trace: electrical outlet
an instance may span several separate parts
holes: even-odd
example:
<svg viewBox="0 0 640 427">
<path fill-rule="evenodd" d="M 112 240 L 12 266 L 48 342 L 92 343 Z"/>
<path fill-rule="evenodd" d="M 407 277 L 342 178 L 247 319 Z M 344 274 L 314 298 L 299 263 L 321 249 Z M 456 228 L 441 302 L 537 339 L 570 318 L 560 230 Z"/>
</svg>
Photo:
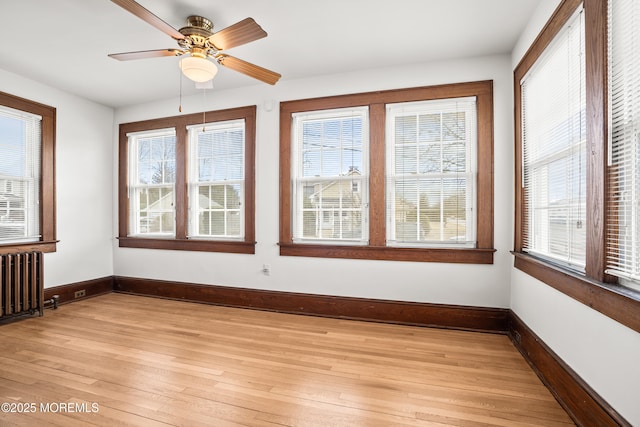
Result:
<svg viewBox="0 0 640 427">
<path fill-rule="evenodd" d="M 514 339 L 519 345 L 521 342 L 521 336 L 519 332 L 518 331 L 514 331 L 513 333 Z"/>
<path fill-rule="evenodd" d="M 269 276 L 271 271 L 271 267 L 270 264 L 263 264 L 263 268 L 262 270 L 263 274 Z"/>
<path fill-rule="evenodd" d="M 84 289 L 76 291 L 75 290 L 74 297 L 74 298 L 78 298 L 85 297 L 86 295 L 86 290 Z"/>
</svg>

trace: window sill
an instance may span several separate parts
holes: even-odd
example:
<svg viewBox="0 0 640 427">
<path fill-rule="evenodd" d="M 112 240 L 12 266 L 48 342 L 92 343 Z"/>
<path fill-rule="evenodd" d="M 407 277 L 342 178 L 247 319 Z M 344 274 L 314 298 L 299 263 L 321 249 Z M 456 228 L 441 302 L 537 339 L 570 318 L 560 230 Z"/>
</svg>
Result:
<svg viewBox="0 0 640 427">
<path fill-rule="evenodd" d="M 336 258 L 380 260 L 426 262 L 455 263 L 484 264 L 493 264 L 493 255 L 496 249 L 459 249 L 388 247 L 358 246 L 329 245 L 296 244 L 280 242 L 280 256 L 292 256 Z"/>
<path fill-rule="evenodd" d="M 152 249 L 194 251 L 209 252 L 219 252 L 245 254 L 255 254 L 255 242 L 222 241 L 200 240 L 174 239 L 148 238 L 118 237 L 119 247 Z"/>
<path fill-rule="evenodd" d="M 0 255 L 17 253 L 32 252 L 40 252 L 47 253 L 56 252 L 57 246 L 57 240 L 55 241 L 48 241 L 32 242 L 20 243 L 12 244 L 0 245 Z"/>
<path fill-rule="evenodd" d="M 552 265 L 530 255 L 519 252 L 511 252 L 514 256 L 514 267 L 541 281 L 559 291 L 620 323 L 640 333 L 640 292 L 620 285 L 599 282 L 589 279 L 569 270 Z"/>
</svg>

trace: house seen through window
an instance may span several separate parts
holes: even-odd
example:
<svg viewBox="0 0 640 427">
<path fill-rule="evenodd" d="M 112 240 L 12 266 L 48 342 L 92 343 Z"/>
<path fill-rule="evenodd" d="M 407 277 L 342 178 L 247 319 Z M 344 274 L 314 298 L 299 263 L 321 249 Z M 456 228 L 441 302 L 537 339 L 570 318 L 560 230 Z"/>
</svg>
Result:
<svg viewBox="0 0 640 427">
<path fill-rule="evenodd" d="M 254 207 L 255 106 L 251 106 L 124 124 L 120 125 L 120 207 L 119 246 L 222 252 L 253 253 L 255 242 Z"/>
<path fill-rule="evenodd" d="M 368 194 L 361 189 L 366 188 L 367 178 L 367 108 L 361 108 L 296 114 L 294 115 L 295 153 L 297 166 L 294 172 L 294 241 L 333 241 L 359 243 L 366 241 L 368 236 Z"/>
<path fill-rule="evenodd" d="M 281 215 L 281 254 L 290 255 L 413 260 L 419 261 L 491 262 L 493 250 L 492 187 L 492 82 L 477 82 L 336 97 L 284 102 L 281 109 Z"/>
</svg>

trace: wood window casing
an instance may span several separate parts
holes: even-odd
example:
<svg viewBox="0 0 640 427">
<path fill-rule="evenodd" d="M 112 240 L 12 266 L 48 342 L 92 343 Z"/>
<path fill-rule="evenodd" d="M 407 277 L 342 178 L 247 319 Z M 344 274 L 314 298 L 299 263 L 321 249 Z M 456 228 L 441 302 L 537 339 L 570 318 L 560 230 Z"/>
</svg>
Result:
<svg viewBox="0 0 640 427">
<path fill-rule="evenodd" d="M 0 254 L 33 251 L 46 252 L 55 252 L 57 247 L 56 230 L 56 198 L 55 165 L 56 119 L 56 109 L 52 107 L 12 95 L 0 91 L 0 105 L 41 116 L 41 164 L 40 187 L 40 241 L 15 243 L 0 245 Z"/>
<path fill-rule="evenodd" d="M 119 202 L 118 213 L 119 219 L 118 238 L 120 247 L 238 253 L 251 254 L 255 253 L 255 155 L 256 109 L 255 105 L 237 108 L 141 121 L 120 124 L 119 133 Z M 245 193 L 244 206 L 245 212 L 244 237 L 242 241 L 233 241 L 197 238 L 198 239 L 188 239 L 188 172 L 187 163 L 189 159 L 187 126 L 220 121 L 234 120 L 242 118 L 245 122 Z M 176 171 L 175 194 L 175 238 L 129 237 L 129 228 L 128 167 L 128 133 L 161 129 L 174 128 L 176 133 Z"/>
<path fill-rule="evenodd" d="M 607 0 L 564 0 L 555 11 L 514 71 L 515 137 L 515 217 L 514 266 L 535 278 L 640 333 L 640 293 L 616 284 L 614 278 L 605 274 L 606 242 L 606 201 L 608 189 L 607 174 L 607 142 L 608 138 L 607 111 L 607 21 Z M 581 4 L 584 8 L 585 18 L 587 167 L 586 176 L 588 214 L 586 218 L 587 237 L 586 246 L 586 266 L 584 276 L 545 261 L 523 252 L 523 236 L 525 201 L 522 185 L 522 159 L 521 80 Z"/>
<path fill-rule="evenodd" d="M 280 254 L 286 256 L 297 256 L 406 261 L 493 264 L 493 154 L 493 81 L 473 82 L 375 92 L 292 101 L 280 103 Z M 447 248 L 391 247 L 386 245 L 385 158 L 386 104 L 464 97 L 475 96 L 477 104 L 477 133 L 478 137 L 477 178 L 477 248 Z M 292 228 L 292 192 L 291 188 L 292 118 L 293 113 L 353 107 L 367 106 L 369 110 L 369 244 L 354 246 L 323 244 L 303 244 L 293 243 Z"/>
</svg>

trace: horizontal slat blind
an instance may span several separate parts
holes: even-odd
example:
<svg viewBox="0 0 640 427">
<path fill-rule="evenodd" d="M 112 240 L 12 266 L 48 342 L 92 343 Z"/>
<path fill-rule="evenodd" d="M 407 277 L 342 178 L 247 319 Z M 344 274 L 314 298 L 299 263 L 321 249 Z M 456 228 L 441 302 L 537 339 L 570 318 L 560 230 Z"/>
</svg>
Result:
<svg viewBox="0 0 640 427">
<path fill-rule="evenodd" d="M 189 237 L 241 239 L 244 235 L 245 123 L 243 119 L 188 127 L 190 152 L 189 165 Z"/>
<path fill-rule="evenodd" d="M 6 107 L 0 107 L 0 244 L 34 241 L 40 240 L 40 211 L 39 207 L 40 193 L 41 127 L 41 117 L 36 115 Z"/>
<path fill-rule="evenodd" d="M 580 9 L 567 23 L 521 81 L 522 97 L 523 184 L 524 204 L 523 250 L 577 270 L 584 270 L 586 241 L 585 223 L 586 217 L 586 162 L 584 26 L 584 14 Z"/>
<path fill-rule="evenodd" d="M 387 203 L 387 241 L 390 245 L 440 247 L 475 247 L 475 208 L 477 128 L 476 101 L 475 97 L 393 104 L 387 105 L 386 169 Z"/>
<path fill-rule="evenodd" d="M 610 146 L 610 173 L 609 178 L 611 193 L 608 209 L 609 226 L 607 233 L 608 244 L 607 265 L 607 273 L 629 280 L 636 284 L 640 283 L 640 71 L 640 2 L 633 0 L 609 1 L 608 25 L 609 31 L 609 46 Z"/>
</svg>

